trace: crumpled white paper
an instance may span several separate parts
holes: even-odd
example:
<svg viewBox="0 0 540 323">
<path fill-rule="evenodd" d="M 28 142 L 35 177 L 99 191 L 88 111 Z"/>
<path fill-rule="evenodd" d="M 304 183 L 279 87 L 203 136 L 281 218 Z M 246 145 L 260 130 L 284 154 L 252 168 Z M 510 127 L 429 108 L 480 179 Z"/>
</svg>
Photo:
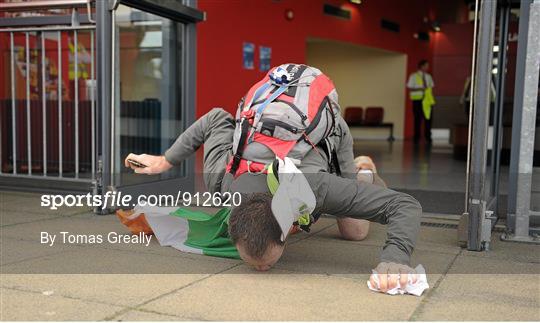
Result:
<svg viewBox="0 0 540 323">
<path fill-rule="evenodd" d="M 417 276 L 417 280 L 414 284 L 412 281 L 412 277 L 409 276 L 407 284 L 403 289 L 398 279 L 398 286 L 385 292 L 390 295 L 395 295 L 399 294 L 401 295 L 405 294 L 409 294 L 417 296 L 421 296 L 424 291 L 429 288 L 429 284 L 428 284 L 425 270 L 422 265 L 418 265 L 415 269 Z M 372 286 L 370 280 L 367 281 L 367 285 L 369 289 L 376 292 L 380 292 L 377 272 L 374 270 L 372 270 L 374 281 L 376 286 Z"/>
</svg>

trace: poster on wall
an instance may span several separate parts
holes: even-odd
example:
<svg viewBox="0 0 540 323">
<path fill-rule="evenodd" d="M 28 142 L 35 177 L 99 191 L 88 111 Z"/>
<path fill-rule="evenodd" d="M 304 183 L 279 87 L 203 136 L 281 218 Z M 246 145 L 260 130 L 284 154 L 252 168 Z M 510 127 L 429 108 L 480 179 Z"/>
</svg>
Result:
<svg viewBox="0 0 540 323">
<path fill-rule="evenodd" d="M 259 50 L 260 60 L 259 67 L 260 71 L 267 71 L 270 69 L 271 61 L 271 47 L 259 46 Z"/>
<path fill-rule="evenodd" d="M 254 69 L 254 56 L 255 46 L 253 43 L 245 42 L 243 44 L 243 65 L 244 69 Z"/>
</svg>

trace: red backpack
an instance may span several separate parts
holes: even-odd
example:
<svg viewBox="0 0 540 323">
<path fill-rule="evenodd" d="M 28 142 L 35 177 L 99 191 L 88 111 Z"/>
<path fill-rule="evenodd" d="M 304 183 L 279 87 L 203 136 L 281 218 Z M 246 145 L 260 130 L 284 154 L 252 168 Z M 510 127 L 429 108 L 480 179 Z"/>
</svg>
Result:
<svg viewBox="0 0 540 323">
<path fill-rule="evenodd" d="M 261 172 L 266 173 L 266 166 L 274 161 L 276 156 L 282 159 L 286 157 L 302 160 L 307 153 L 318 146 L 322 146 L 327 152 L 334 152 L 330 139 L 326 140 L 334 131 L 336 123 L 336 117 L 339 113 L 338 97 L 333 82 L 319 70 L 313 67 L 301 64 L 284 64 L 270 70 L 268 74 L 260 81 L 252 86 L 240 103 L 236 115 L 236 125 L 233 144 L 233 155 L 227 167 L 227 171 L 236 177 L 246 172 Z"/>
</svg>

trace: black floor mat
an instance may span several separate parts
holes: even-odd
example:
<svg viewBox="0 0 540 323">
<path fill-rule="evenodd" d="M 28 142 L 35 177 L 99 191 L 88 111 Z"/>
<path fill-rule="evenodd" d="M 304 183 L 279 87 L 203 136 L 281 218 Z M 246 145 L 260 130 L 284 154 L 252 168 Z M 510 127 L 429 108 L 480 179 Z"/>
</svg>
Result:
<svg viewBox="0 0 540 323">
<path fill-rule="evenodd" d="M 458 215 L 463 213 L 464 209 L 464 202 L 465 194 L 462 192 L 450 192 L 436 191 L 416 190 L 396 189 L 399 191 L 409 194 L 418 200 L 422 206 L 424 212 L 450 214 L 454 214 Z"/>
<path fill-rule="evenodd" d="M 464 204 L 465 192 L 452 192 L 436 191 L 418 190 L 396 189 L 398 191 L 404 192 L 416 198 L 422 206 L 424 212 L 461 215 L 464 211 Z M 506 218 L 507 206 L 507 195 L 501 194 L 499 197 L 499 208 L 498 213 L 501 218 Z"/>
</svg>

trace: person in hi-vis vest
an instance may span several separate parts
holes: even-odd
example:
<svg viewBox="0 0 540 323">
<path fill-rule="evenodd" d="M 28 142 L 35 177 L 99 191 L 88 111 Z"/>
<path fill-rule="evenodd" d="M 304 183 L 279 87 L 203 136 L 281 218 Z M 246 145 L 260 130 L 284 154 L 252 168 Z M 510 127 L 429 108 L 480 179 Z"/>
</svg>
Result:
<svg viewBox="0 0 540 323">
<path fill-rule="evenodd" d="M 424 121 L 424 133 L 426 142 L 431 144 L 431 126 L 433 117 L 432 114 L 432 108 L 435 103 L 432 90 L 434 83 L 431 75 L 427 72 L 429 68 L 429 62 L 426 60 L 421 60 L 418 64 L 418 70 L 410 75 L 407 83 L 407 87 L 409 90 L 409 96 L 412 102 L 414 118 L 414 142 L 418 143 L 420 139 L 420 135 L 422 120 Z"/>
</svg>

